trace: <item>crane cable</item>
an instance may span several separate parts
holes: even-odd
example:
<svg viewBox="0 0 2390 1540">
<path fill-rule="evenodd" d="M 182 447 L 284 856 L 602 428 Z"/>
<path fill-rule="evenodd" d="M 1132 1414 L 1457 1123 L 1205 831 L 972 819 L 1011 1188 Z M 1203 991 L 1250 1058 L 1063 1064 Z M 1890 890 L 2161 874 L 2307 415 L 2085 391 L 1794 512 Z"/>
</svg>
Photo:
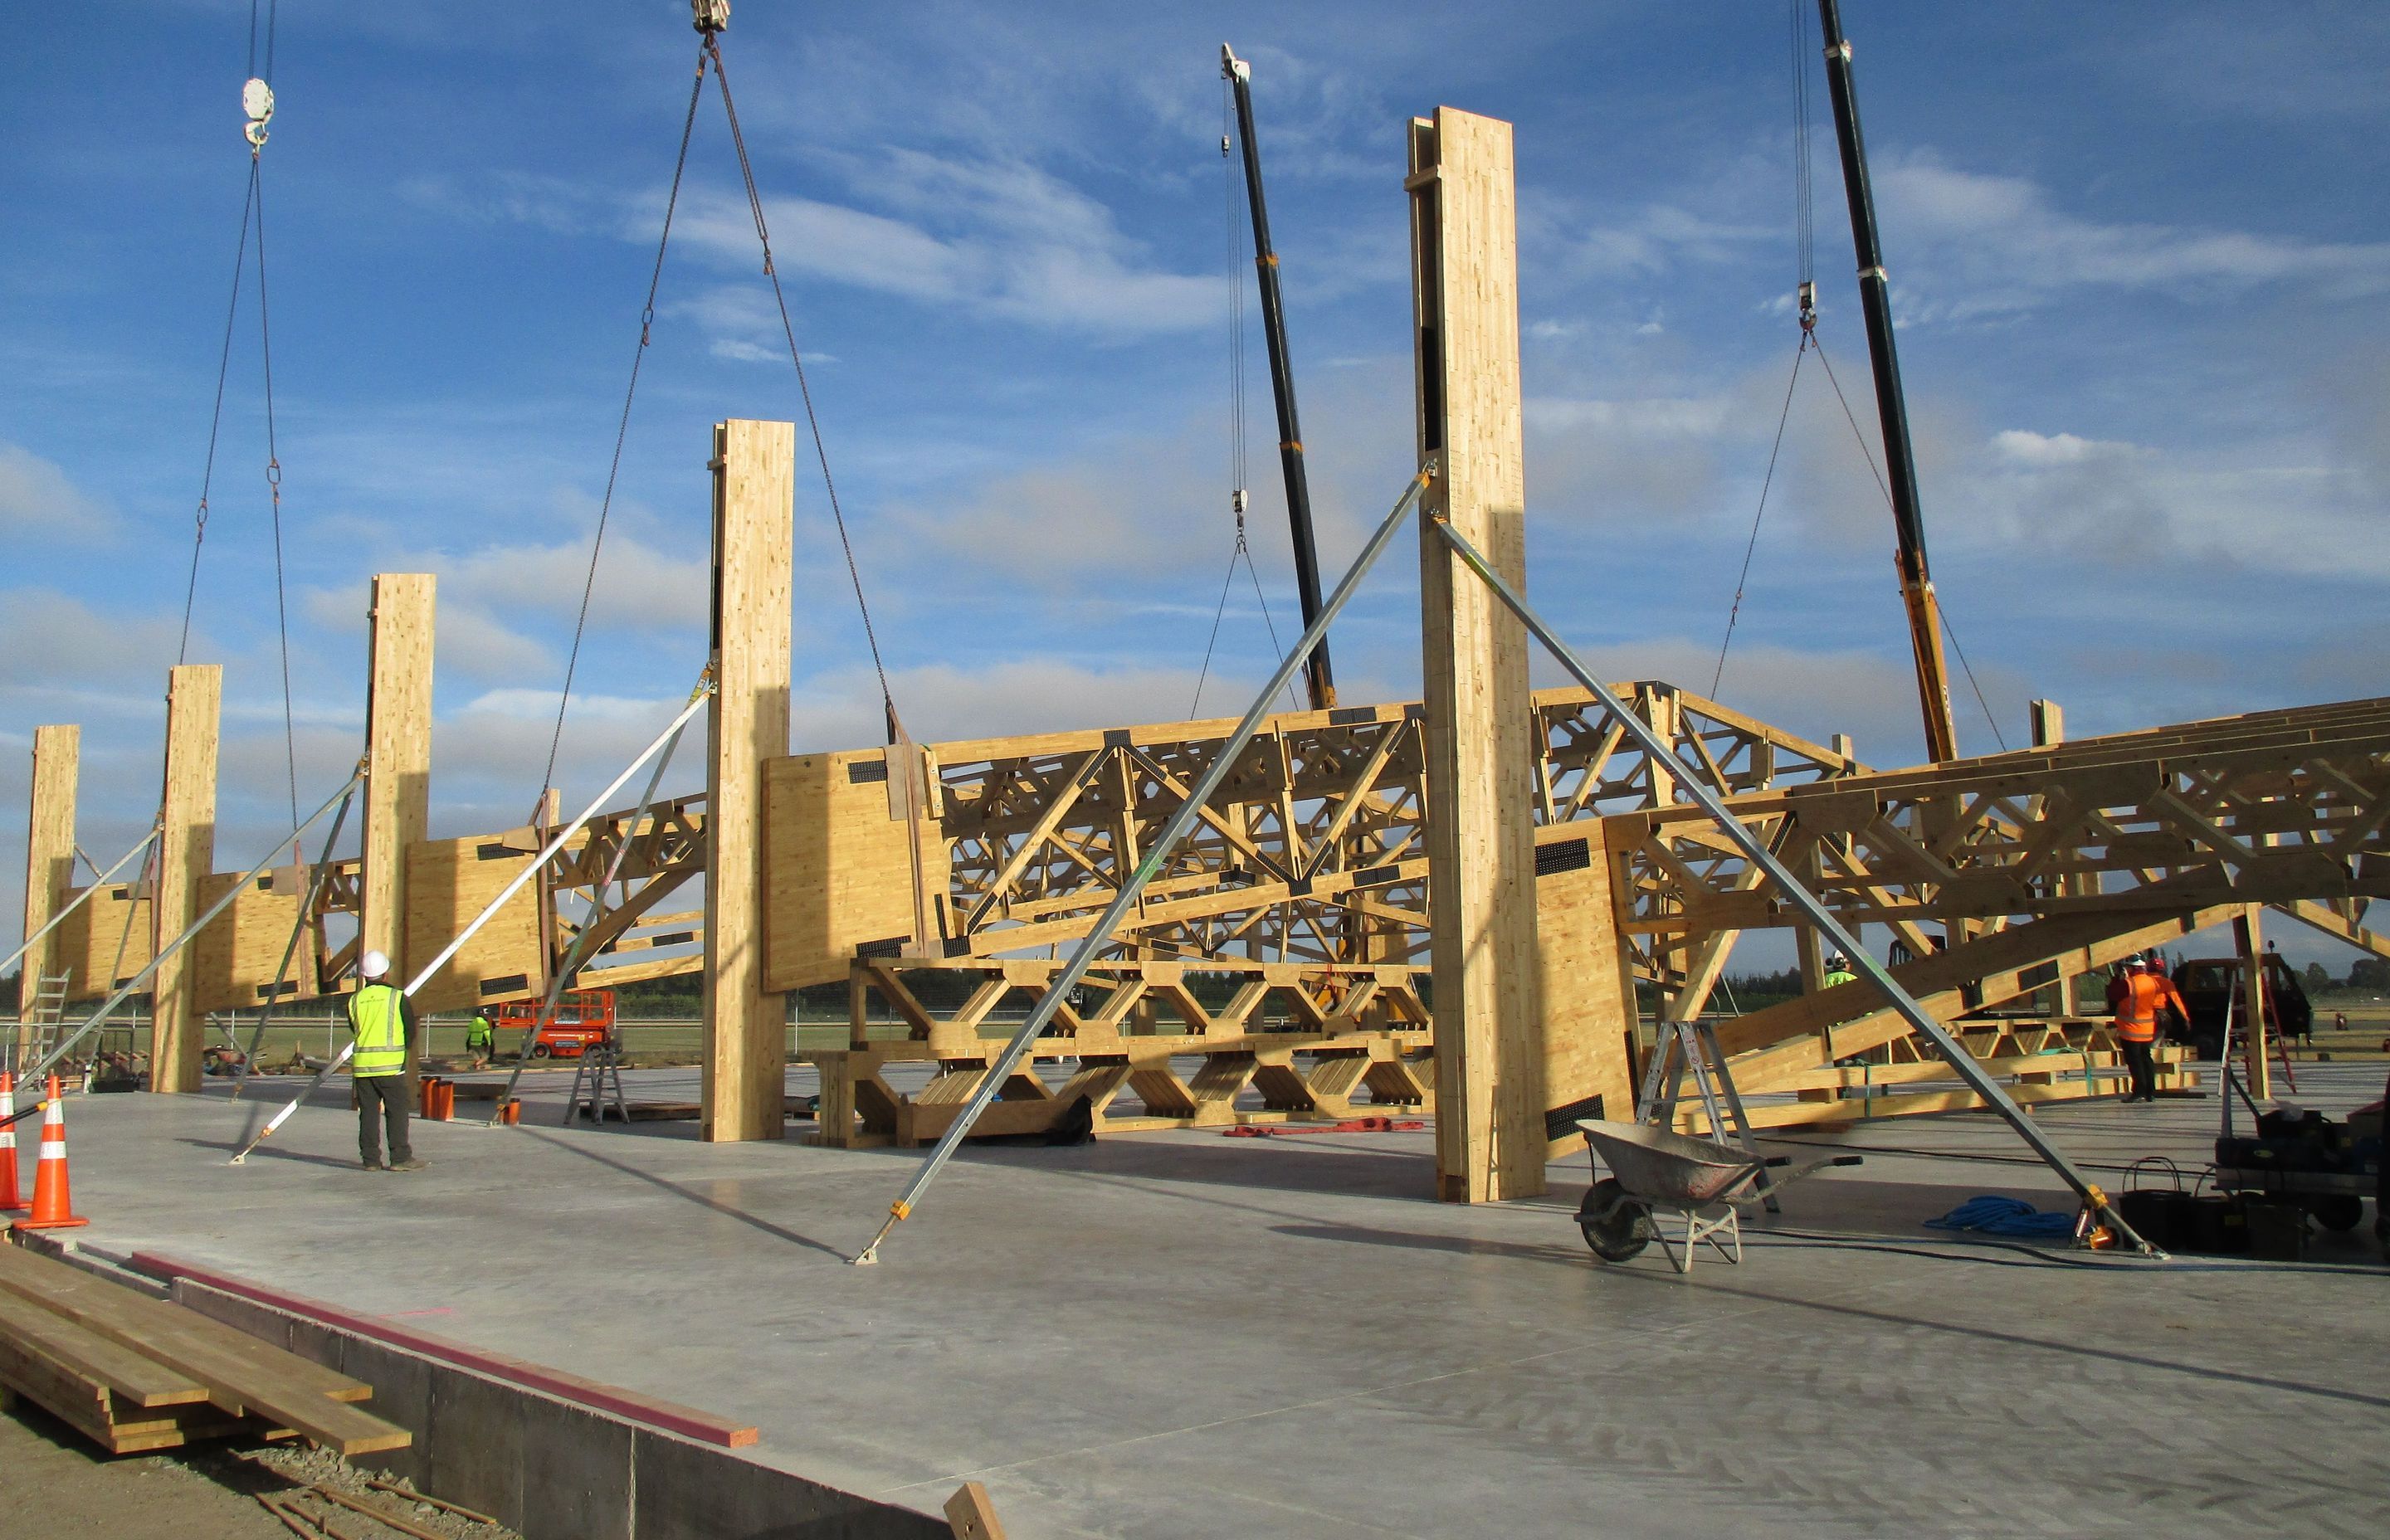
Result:
<svg viewBox="0 0 2390 1540">
<path fill-rule="evenodd" d="M 592 545 L 549 751 L 539 785 L 542 800 L 554 781 L 554 772 L 584 637 L 612 500 L 617 486 L 629 422 L 646 352 L 650 344 L 656 301 L 704 80 L 707 58 L 700 51 L 656 255 L 640 318 L 639 331 Z"/>
<path fill-rule="evenodd" d="M 787 302 L 775 266 L 764 206 L 758 191 L 718 44 L 718 31 L 701 28 L 705 51 L 713 62 L 764 259 L 762 271 L 770 281 L 795 373 L 829 501 L 882 696 L 890 743 L 904 739 L 848 530 L 840 503 L 802 355 L 796 340 Z"/>
<path fill-rule="evenodd" d="M 1715 698 L 1747 586 L 1748 577 L 1804 354 L 1814 348 L 1887 507 L 1892 507 L 1889 488 L 1816 332 L 1810 89 L 1807 68 L 1810 53 L 1805 0 L 1790 0 L 1790 36 L 1794 109 L 1793 151 L 1797 290 L 1801 337 L 1728 622 L 1710 692 Z M 1940 606 L 1943 630 L 2000 749 L 2007 750 L 2005 738 L 1951 624 L 1947 606 Z"/>
<path fill-rule="evenodd" d="M 276 105 L 270 83 L 279 0 L 266 0 L 262 29 L 259 0 L 251 0 L 248 45 L 249 75 L 242 91 L 250 160 L 233 276 L 223 334 L 199 495 L 195 512 L 193 544 L 178 642 L 177 665 L 186 662 L 196 603 L 196 586 L 211 509 L 213 468 L 220 442 L 230 353 L 253 227 L 255 235 L 263 407 L 268 454 L 264 472 L 269 494 L 289 793 L 294 824 L 297 819 L 295 723 L 291 683 L 285 554 L 282 533 L 282 471 L 273 391 L 269 296 L 266 271 L 262 154 Z M 261 38 L 263 45 L 263 68 L 259 64 Z"/>
<path fill-rule="evenodd" d="M 910 741 L 899 720 L 848 530 L 833 478 L 802 355 L 771 250 L 767 223 L 716 39 L 723 19 L 711 19 L 700 9 L 700 45 L 655 261 L 642 314 L 639 339 L 625 394 L 576 622 L 548 757 L 540 784 L 543 789 L 552 783 L 612 498 L 615 490 L 641 366 L 651 340 L 655 305 L 697 114 L 710 64 L 720 90 L 751 212 L 764 253 L 763 272 L 771 283 L 829 501 L 880 690 L 889 742 Z"/>
<path fill-rule="evenodd" d="M 1189 719 L 1197 718 L 1238 564 L 1242 561 L 1250 576 L 1275 656 L 1285 657 L 1252 556 L 1246 532 L 1247 489 L 1247 346 L 1243 280 L 1247 237 L 1238 212 L 1238 173 L 1232 159 L 1230 84 L 1222 79 L 1222 130 L 1220 147 L 1224 169 L 1224 235 L 1227 283 L 1230 298 L 1228 337 L 1228 407 L 1231 500 L 1235 532 L 1232 549 L 1189 714 Z M 1288 697 L 1295 711 L 1303 709 L 1289 682 Z"/>
</svg>

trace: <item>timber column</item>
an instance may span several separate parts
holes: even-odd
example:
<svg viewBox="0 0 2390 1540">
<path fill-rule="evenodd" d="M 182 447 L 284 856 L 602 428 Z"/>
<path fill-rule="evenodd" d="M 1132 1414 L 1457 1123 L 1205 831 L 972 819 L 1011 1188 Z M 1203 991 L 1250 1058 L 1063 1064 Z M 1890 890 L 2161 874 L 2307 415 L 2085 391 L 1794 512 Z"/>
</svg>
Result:
<svg viewBox="0 0 2390 1540">
<path fill-rule="evenodd" d="M 703 1007 L 705 1040 L 701 1137 L 716 1142 L 783 1137 L 787 1008 L 782 995 L 765 988 L 763 949 L 765 762 L 788 754 L 792 636 L 792 536 L 795 431 L 793 423 L 730 419 L 713 430 L 712 665 L 716 692 L 709 717 Z"/>
<path fill-rule="evenodd" d="M 366 764 L 361 842 L 359 959 L 368 950 L 380 950 L 392 959 L 391 982 L 402 988 L 411 977 L 405 957 L 408 850 L 427 838 L 431 738 L 436 578 L 429 573 L 384 573 L 374 576 L 371 592 Z M 409 1044 L 410 1068 L 416 1057 L 416 1045 Z"/>
<path fill-rule="evenodd" d="M 204 1017 L 198 1005 L 195 947 L 188 944 L 165 956 L 162 950 L 199 917 L 204 887 L 213 868 L 222 669 L 219 665 L 177 665 L 170 671 L 161 840 L 152 905 L 153 955 L 164 956 L 152 979 L 151 1092 L 194 1094 L 200 1090 Z"/>
<path fill-rule="evenodd" d="M 62 907 L 72 884 L 76 804 L 79 773 L 80 726 L 72 725 L 41 725 L 34 728 L 22 936 L 32 937 Z M 58 950 L 55 935 L 31 943 L 21 961 L 19 990 L 19 1021 L 11 1066 L 24 1063 L 33 1030 L 27 1020 L 45 975 L 51 971 Z"/>
<path fill-rule="evenodd" d="M 1439 107 L 1433 119 L 1413 120 L 1409 135 L 1419 453 L 1440 470 L 1420 508 L 1422 631 L 1437 1110 L 1437 1192 L 1442 1200 L 1474 1202 L 1545 1192 L 1545 1082 L 1539 995 L 1533 832 L 1534 756 L 1526 630 L 1454 555 L 1432 524 L 1446 519 L 1516 587 L 1524 591 L 1523 467 L 1511 125 L 1499 121 Z"/>
</svg>

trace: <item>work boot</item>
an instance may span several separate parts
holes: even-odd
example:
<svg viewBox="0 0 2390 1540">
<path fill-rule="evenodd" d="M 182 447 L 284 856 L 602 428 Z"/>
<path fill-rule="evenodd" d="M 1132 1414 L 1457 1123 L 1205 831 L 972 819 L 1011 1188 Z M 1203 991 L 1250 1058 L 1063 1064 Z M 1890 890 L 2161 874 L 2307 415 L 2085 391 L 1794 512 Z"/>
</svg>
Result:
<svg viewBox="0 0 2390 1540">
<path fill-rule="evenodd" d="M 365 1160 L 361 1161 L 361 1168 L 367 1172 L 379 1172 L 385 1169 L 383 1164 L 379 1159 L 374 1160 Z"/>
<path fill-rule="evenodd" d="M 427 1162 L 419 1159 L 411 1158 L 394 1162 L 388 1168 L 393 1172 L 414 1172 L 425 1169 Z"/>
</svg>

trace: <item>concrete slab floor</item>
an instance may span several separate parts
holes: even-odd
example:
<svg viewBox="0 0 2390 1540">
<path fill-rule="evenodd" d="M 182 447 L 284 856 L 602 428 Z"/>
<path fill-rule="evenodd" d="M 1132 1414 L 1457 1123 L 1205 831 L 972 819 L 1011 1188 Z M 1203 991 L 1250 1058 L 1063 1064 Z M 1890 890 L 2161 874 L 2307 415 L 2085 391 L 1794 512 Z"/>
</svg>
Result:
<svg viewBox="0 0 2390 1540">
<path fill-rule="evenodd" d="M 263 1110 L 205 1097 L 91 1097 L 69 1107 L 75 1196 L 96 1245 L 163 1249 L 266 1282 L 759 1424 L 763 1459 L 933 1511 L 962 1479 L 983 1480 L 1017 1536 L 1711 1535 L 1757 1523 L 1793 1535 L 2378 1534 L 2390 1516 L 2390 1314 L 2371 1224 L 2323 1249 L 2345 1269 L 2056 1263 L 1918 1227 L 1978 1191 L 2072 1206 L 2007 1131 L 1982 1114 L 1872 1125 L 1828 1137 L 1879 1152 L 1789 1191 L 1785 1217 L 1740 1268 L 1703 1264 L 1684 1282 L 1654 1252 L 1622 1267 L 1593 1261 L 1572 1224 L 1586 1165 L 1557 1166 L 1549 1200 L 1475 1210 L 1431 1203 L 1427 1134 L 1227 1139 L 1209 1131 L 1116 1137 L 1076 1149 L 988 1148 L 957 1161 L 871 1270 L 846 1266 L 919 1156 L 774 1144 L 702 1146 L 690 1123 L 557 1129 L 552 1099 L 520 1130 L 418 1123 L 419 1174 L 363 1174 L 336 1088 L 240 1169 L 225 1161 Z M 2217 1105 L 2215 1101 L 2052 1106 L 2039 1116 L 2070 1150 L 2108 1174 L 2152 1151 L 2199 1168 Z M 2302 1102 L 2341 1111 L 2380 1094 L 2380 1067 L 2301 1066 Z M 632 1075 L 635 1096 L 686 1097 L 687 1071 Z"/>
</svg>

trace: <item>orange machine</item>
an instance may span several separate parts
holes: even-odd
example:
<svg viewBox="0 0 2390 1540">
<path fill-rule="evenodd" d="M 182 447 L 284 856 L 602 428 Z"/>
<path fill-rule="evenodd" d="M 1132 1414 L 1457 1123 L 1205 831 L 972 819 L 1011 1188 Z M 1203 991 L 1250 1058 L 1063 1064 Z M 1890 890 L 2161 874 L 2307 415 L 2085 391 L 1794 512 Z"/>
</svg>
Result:
<svg viewBox="0 0 2390 1540">
<path fill-rule="evenodd" d="M 567 991 L 559 1000 L 556 1011 L 530 1050 L 533 1058 L 579 1058 L 590 1047 L 612 1036 L 616 1019 L 615 993 L 610 989 Z M 510 1031 L 518 1033 L 533 1025 L 539 1018 L 542 1001 L 527 1000 L 495 1005 L 487 1008 L 493 1027 L 501 1038 Z"/>
</svg>

